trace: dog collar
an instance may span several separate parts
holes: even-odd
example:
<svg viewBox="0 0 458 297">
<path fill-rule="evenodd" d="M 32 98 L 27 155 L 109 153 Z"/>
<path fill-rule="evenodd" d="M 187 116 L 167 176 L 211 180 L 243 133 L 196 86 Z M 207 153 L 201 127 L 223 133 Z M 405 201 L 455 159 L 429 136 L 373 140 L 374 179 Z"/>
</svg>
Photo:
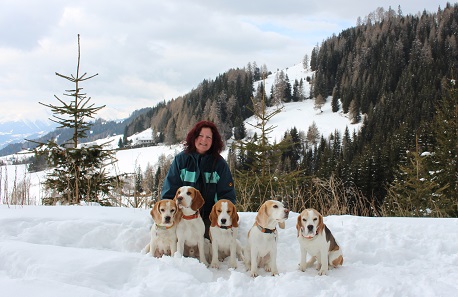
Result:
<svg viewBox="0 0 458 297">
<path fill-rule="evenodd" d="M 167 226 L 156 224 L 156 229 L 165 230 L 172 228 L 174 225 L 174 223 L 171 224 L 173 225 Z"/>
<path fill-rule="evenodd" d="M 199 212 L 194 213 L 196 214 L 190 215 L 182 215 L 182 218 L 186 220 L 190 220 L 195 219 L 199 217 Z"/>
<path fill-rule="evenodd" d="M 268 229 L 261 226 L 256 222 L 257 223 L 255 223 L 259 230 L 263 233 L 268 233 L 266 234 L 272 233 L 276 233 L 276 228 L 272 229 Z"/>
</svg>

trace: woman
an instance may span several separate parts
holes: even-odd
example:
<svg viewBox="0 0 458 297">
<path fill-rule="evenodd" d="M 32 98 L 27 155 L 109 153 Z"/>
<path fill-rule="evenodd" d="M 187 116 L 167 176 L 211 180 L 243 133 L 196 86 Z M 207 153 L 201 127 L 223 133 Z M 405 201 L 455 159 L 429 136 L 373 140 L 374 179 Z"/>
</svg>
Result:
<svg viewBox="0 0 458 297">
<path fill-rule="evenodd" d="M 208 234 L 210 223 L 209 215 L 215 202 L 220 199 L 227 199 L 236 204 L 236 198 L 233 179 L 227 163 L 224 158 L 220 155 L 224 147 L 221 137 L 215 124 L 208 121 L 200 121 L 188 132 L 185 143 L 185 149 L 176 156 L 173 161 L 166 177 L 162 188 L 161 199 L 173 199 L 179 187 L 184 186 L 192 186 L 199 190 L 206 201 L 200 212 L 206 227 L 205 237 L 208 238 Z"/>
</svg>

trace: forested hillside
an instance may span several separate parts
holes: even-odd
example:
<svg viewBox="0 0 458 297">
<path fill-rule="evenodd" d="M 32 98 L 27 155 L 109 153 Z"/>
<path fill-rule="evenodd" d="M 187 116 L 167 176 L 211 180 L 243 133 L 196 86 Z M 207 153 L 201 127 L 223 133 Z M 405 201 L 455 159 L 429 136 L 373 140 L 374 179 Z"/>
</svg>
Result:
<svg viewBox="0 0 458 297">
<path fill-rule="evenodd" d="M 363 130 L 352 141 L 341 149 L 336 162 L 311 173 L 325 176 L 334 173 L 347 182 L 355 183 L 367 197 L 373 196 L 381 204 L 387 193 L 389 182 L 403 182 L 395 177 L 399 165 L 409 165 L 408 157 L 414 158 L 407 152 L 415 152 L 416 156 L 429 152 L 438 156 L 441 150 L 450 152 L 441 155 L 445 159 L 430 161 L 430 166 L 423 165 L 422 169 L 417 163 L 416 174 L 425 174 L 424 179 L 438 181 L 431 193 L 445 187 L 441 192 L 451 199 L 456 211 L 457 183 L 457 116 L 456 111 L 457 97 L 454 82 L 457 76 L 458 56 L 457 36 L 458 32 L 458 4 L 449 5 L 433 13 L 424 12 L 420 15 L 403 15 L 401 10 L 396 11 L 379 9 L 367 17 L 356 27 L 347 29 L 336 36 L 330 37 L 314 50 L 311 56 L 311 68 L 316 71 L 313 87 L 314 96 L 332 96 L 333 111 L 343 110 L 350 113 L 354 121 L 364 120 Z M 415 193 L 419 200 L 428 200 L 425 194 Z M 447 114 L 442 120 L 436 115 Z M 440 176 L 445 171 L 449 171 L 448 176 Z M 439 141 L 445 134 L 448 140 Z M 426 173 L 428 171 L 437 173 L 436 176 Z M 421 188 L 426 185 L 417 184 Z"/>
<path fill-rule="evenodd" d="M 402 197 L 414 204 L 412 212 L 423 215 L 434 207 L 444 209 L 450 215 L 456 214 L 457 174 L 456 154 L 457 150 L 456 92 L 452 83 L 456 75 L 458 51 L 457 39 L 458 25 L 458 6 L 448 4 L 445 8 L 416 15 L 403 15 L 401 9 L 384 11 L 381 7 L 360 21 L 358 25 L 329 38 L 316 47 L 311 54 L 310 65 L 315 74 L 312 78 L 311 97 L 332 100 L 333 111 L 348 113 L 354 122 L 363 121 L 364 125 L 360 133 L 351 135 L 347 130 L 342 136 L 338 131 L 333 135 L 323 135 L 313 142 L 304 131 L 297 131 L 294 126 L 283 141 L 295 143 L 283 152 L 275 169 L 285 172 L 294 170 L 311 179 L 315 177 L 324 179 L 337 178 L 346 186 L 355 188 L 378 207 L 384 207 L 397 197 Z M 289 82 L 288 77 L 283 77 L 267 92 L 253 89 L 253 82 L 260 80 L 263 75 L 269 74 L 265 66 L 260 68 L 253 63 L 242 69 L 232 69 L 213 80 L 205 80 L 194 90 L 183 96 L 159 105 L 136 119 L 125 129 L 125 135 L 129 136 L 152 126 L 165 143 L 174 143 L 183 139 L 190 126 L 199 119 L 208 119 L 217 123 L 226 139 L 232 136 L 237 140 L 245 137 L 243 120 L 253 115 L 251 98 L 265 95 L 267 106 L 284 102 L 304 100 L 302 81 Z M 420 193 L 418 188 L 425 188 L 425 183 L 412 186 L 411 192 L 400 193 L 397 189 L 401 184 L 407 188 L 408 171 L 414 172 L 418 180 L 429 180 L 429 193 Z M 234 156 L 235 168 L 248 168 L 239 160 L 248 160 L 246 156 Z M 307 133 L 312 133 L 312 126 Z M 444 120 L 449 124 L 443 125 Z"/>
</svg>

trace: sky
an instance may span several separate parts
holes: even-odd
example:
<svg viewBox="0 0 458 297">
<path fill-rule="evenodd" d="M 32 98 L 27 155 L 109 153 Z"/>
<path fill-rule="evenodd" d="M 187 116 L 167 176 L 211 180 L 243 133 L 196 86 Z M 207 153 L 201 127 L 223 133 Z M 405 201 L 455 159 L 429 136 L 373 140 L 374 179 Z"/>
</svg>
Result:
<svg viewBox="0 0 458 297">
<path fill-rule="evenodd" d="M 152 107 L 163 100 L 168 101 L 189 92 L 205 79 L 213 79 L 231 68 L 243 68 L 250 62 L 256 62 L 258 66 L 265 65 L 272 71 L 289 67 L 302 61 L 305 54 L 310 55 L 312 48 L 329 37 L 355 25 L 358 17 L 363 18 L 381 6 L 386 10 L 390 7 L 395 10 L 400 6 L 404 15 L 415 14 L 424 10 L 434 12 L 446 5 L 446 1 L 426 0 L 386 1 L 349 0 L 311 1 L 293 0 L 289 1 L 259 0 L 246 1 L 182 0 L 160 1 L 154 0 L 116 1 L 98 0 L 65 1 L 53 0 L 32 1 L 20 0 L 0 0 L 0 103 L 0 122 L 20 120 L 45 120 L 51 116 L 50 110 L 38 103 L 59 104 L 55 96 L 66 100 L 65 92 L 74 88 L 74 84 L 55 75 L 56 72 L 67 76 L 76 75 L 77 55 L 77 35 L 80 34 L 81 53 L 80 74 L 87 73 L 86 77 L 98 75 L 80 85 L 95 106 L 107 106 L 96 115 L 108 119 L 125 118 L 135 110 L 146 107 Z"/>
</svg>

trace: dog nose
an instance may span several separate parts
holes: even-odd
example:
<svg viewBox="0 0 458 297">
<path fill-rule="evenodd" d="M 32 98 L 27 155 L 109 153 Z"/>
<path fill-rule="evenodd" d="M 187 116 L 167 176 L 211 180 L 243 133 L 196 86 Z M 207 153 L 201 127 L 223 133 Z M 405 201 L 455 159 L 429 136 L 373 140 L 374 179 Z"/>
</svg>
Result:
<svg viewBox="0 0 458 297">
<path fill-rule="evenodd" d="M 180 202 L 184 199 L 183 198 L 182 196 L 178 196 L 177 199 L 178 202 Z"/>
<path fill-rule="evenodd" d="M 227 220 L 224 218 L 222 220 L 221 218 L 221 223 L 224 224 L 225 224 Z"/>
<path fill-rule="evenodd" d="M 165 222 L 170 222 L 171 217 L 170 216 L 166 216 L 165 218 Z"/>
<path fill-rule="evenodd" d="M 307 228 L 309 231 L 312 231 L 314 226 L 312 225 L 308 225 Z"/>
<path fill-rule="evenodd" d="M 284 211 L 285 213 L 285 217 L 288 218 L 290 210 L 289 212 L 289 209 L 286 208 Z"/>
</svg>

